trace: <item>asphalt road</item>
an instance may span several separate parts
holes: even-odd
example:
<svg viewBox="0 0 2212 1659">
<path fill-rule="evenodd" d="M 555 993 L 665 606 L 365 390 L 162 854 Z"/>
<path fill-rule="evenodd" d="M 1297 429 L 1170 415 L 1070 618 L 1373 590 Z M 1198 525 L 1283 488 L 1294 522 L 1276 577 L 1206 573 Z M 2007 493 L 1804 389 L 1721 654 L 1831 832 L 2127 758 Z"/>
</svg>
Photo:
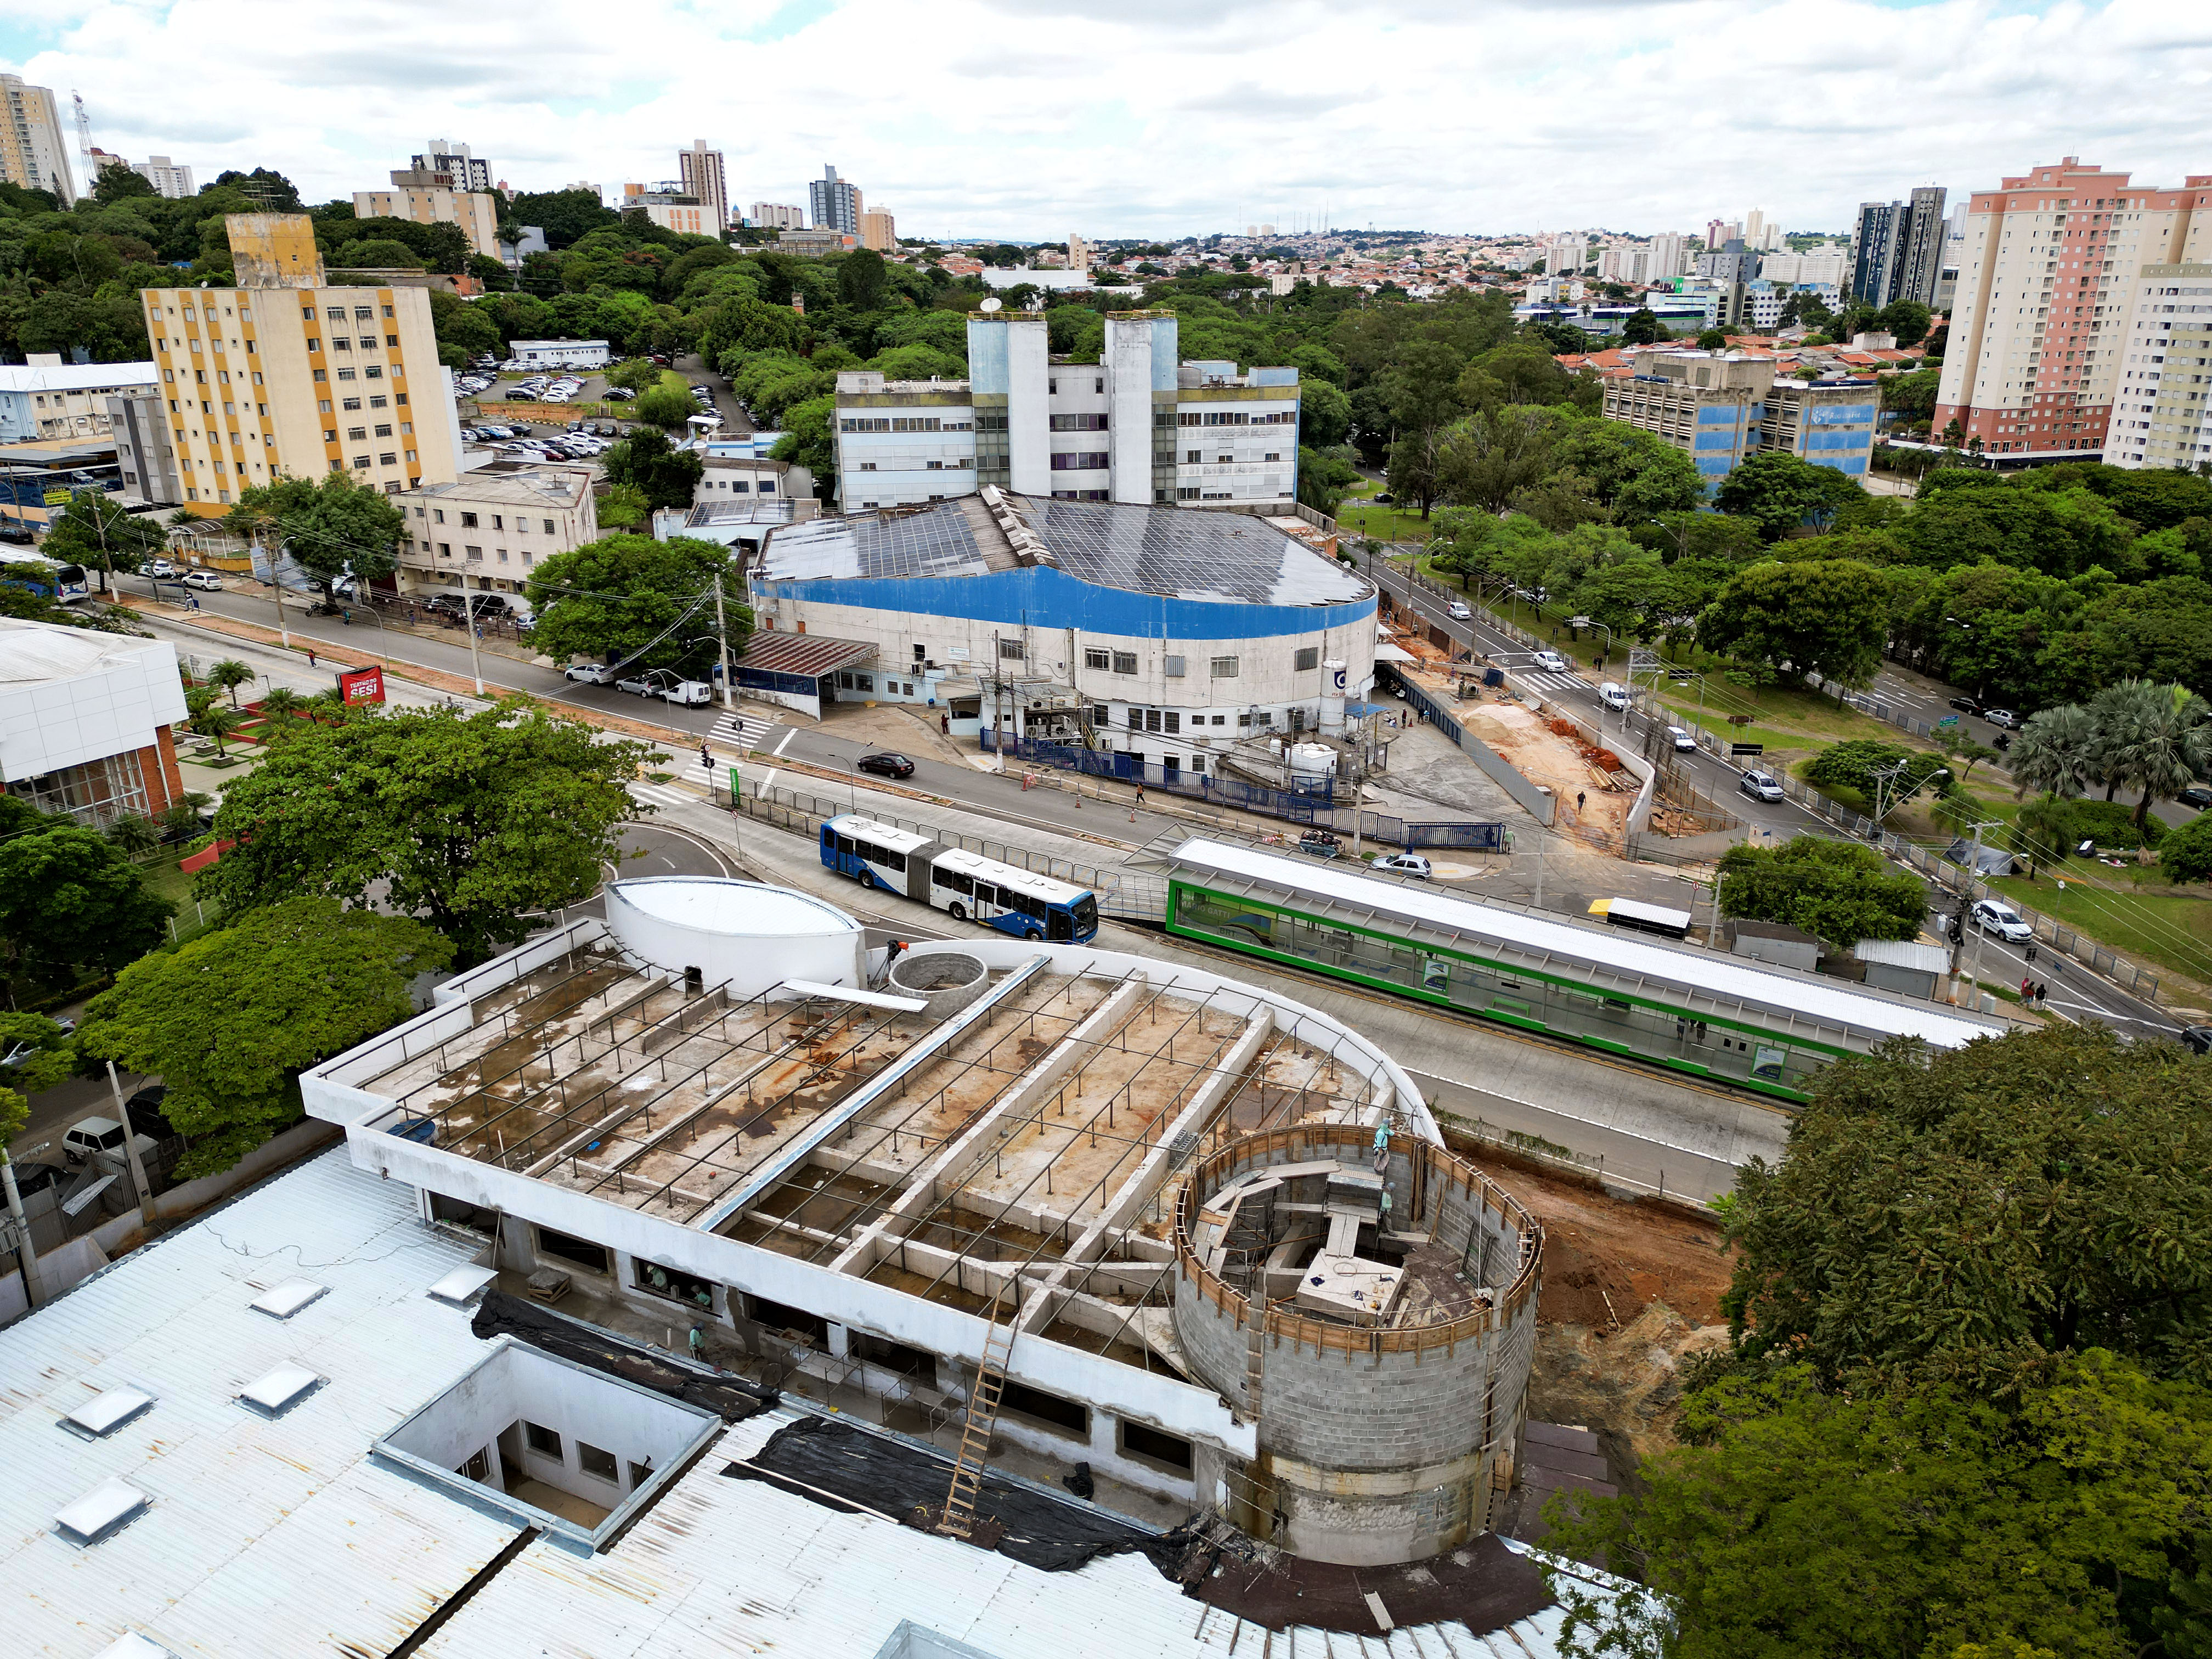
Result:
<svg viewBox="0 0 2212 1659">
<path fill-rule="evenodd" d="M 2049 985 L 2049 1005 L 2073 1020 L 2101 1019 L 2128 1036 L 2176 1036 L 2180 1024 L 2165 1012 L 2045 949 L 2031 964 L 2020 948 L 1974 929 L 1968 937 L 1960 963 L 1984 981 L 2017 986 L 2023 976 Z M 1370 574 L 1395 600 L 1464 647 L 1511 667 L 1528 664 L 1529 652 L 1475 611 L 1474 620 L 1455 620 L 1449 613 L 1449 600 L 1416 586 L 1405 571 L 1379 561 L 1370 561 Z M 1740 792 L 1740 770 L 1701 751 L 1680 756 L 1684 773 L 1710 796 L 1748 822 L 1783 839 L 1807 830 L 1832 836 L 1834 827 L 1795 804 L 1757 801 Z M 1664 728 L 1667 717 L 1612 710 L 1599 699 L 1596 688 L 1607 672 L 1588 667 L 1574 674 L 1523 672 L 1532 685 L 1587 719 L 1632 752 L 1644 753 L 1646 736 L 1654 724 Z M 1985 743 L 1996 727 L 1978 734 Z"/>
</svg>

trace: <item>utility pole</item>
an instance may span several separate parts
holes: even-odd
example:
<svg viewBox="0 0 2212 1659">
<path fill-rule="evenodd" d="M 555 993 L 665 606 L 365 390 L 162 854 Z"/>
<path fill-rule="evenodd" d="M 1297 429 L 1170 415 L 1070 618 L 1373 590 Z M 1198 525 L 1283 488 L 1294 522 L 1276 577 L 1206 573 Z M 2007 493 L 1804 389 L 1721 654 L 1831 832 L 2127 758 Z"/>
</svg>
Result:
<svg viewBox="0 0 2212 1659">
<path fill-rule="evenodd" d="M 123 1125 L 125 1150 L 136 1194 L 142 1209 L 150 1204 L 150 1188 L 136 1144 L 137 1133 L 130 1121 L 127 1107 L 112 1060 L 106 1061 L 106 1068 L 118 1120 Z"/>
<path fill-rule="evenodd" d="M 479 663 L 477 633 L 477 614 L 474 609 L 475 594 L 468 588 L 467 573 L 465 569 L 461 574 L 465 603 L 465 623 L 467 630 L 469 648 L 476 695 L 480 698 L 486 695 Z"/>
<path fill-rule="evenodd" d="M 20 1195 L 13 1165 L 4 1146 L 0 1146 L 0 1188 L 3 1188 L 7 1211 L 16 1236 L 16 1254 L 23 1280 L 27 1306 L 35 1308 L 45 1302 L 44 1289 L 38 1266 L 37 1255 Z"/>
<path fill-rule="evenodd" d="M 719 643 L 719 659 L 721 673 L 723 704 L 726 713 L 734 709 L 733 672 L 728 646 L 726 613 L 721 573 L 718 570 L 714 577 L 716 619 Z"/>
<path fill-rule="evenodd" d="M 285 621 L 282 600 L 282 592 L 278 569 L 282 540 L 280 536 L 275 547 L 264 547 L 269 561 L 269 580 L 276 605 L 281 642 L 284 648 L 289 649 L 289 629 Z M 261 539 L 260 526 L 256 526 L 253 532 L 257 543 Z"/>
</svg>

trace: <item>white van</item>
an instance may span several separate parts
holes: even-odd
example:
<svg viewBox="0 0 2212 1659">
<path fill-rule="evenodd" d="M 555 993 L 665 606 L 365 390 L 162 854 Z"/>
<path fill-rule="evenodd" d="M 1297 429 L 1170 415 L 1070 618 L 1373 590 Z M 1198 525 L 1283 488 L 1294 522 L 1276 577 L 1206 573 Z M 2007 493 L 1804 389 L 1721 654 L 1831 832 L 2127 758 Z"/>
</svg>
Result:
<svg viewBox="0 0 2212 1659">
<path fill-rule="evenodd" d="M 1620 684 L 1608 681 L 1601 684 L 1599 690 L 1600 698 L 1608 706 L 1617 710 L 1626 711 L 1630 703 L 1630 696 L 1626 689 Z"/>
</svg>

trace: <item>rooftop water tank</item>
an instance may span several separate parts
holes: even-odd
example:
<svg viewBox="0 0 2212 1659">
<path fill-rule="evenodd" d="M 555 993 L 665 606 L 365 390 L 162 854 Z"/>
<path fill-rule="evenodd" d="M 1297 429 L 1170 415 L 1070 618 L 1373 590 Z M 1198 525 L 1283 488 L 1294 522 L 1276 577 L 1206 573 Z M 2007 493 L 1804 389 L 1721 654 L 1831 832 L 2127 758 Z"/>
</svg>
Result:
<svg viewBox="0 0 2212 1659">
<path fill-rule="evenodd" d="M 864 928 L 858 921 L 820 898 L 793 890 L 722 877 L 669 876 L 617 881 L 605 889 L 608 931 L 627 953 L 655 968 L 695 980 L 701 990 L 723 986 L 732 1000 L 747 1000 L 790 980 L 865 987 Z"/>
</svg>

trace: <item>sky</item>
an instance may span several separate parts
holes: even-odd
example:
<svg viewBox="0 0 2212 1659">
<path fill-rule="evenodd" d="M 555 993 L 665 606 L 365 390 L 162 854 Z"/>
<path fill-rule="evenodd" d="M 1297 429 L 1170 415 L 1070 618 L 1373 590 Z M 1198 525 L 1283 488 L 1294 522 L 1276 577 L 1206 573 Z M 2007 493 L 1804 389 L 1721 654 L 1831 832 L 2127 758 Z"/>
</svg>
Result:
<svg viewBox="0 0 2212 1659">
<path fill-rule="evenodd" d="M 908 236 L 1170 237 L 1271 224 L 1500 234 L 1582 228 L 1689 232 L 1758 207 L 1794 231 L 1847 231 L 1858 204 L 1937 183 L 1959 192 L 2069 154 L 2162 185 L 2212 169 L 2212 9 L 2172 0 L 1997 3 L 1983 0 L 636 0 L 460 5 L 410 0 L 0 0 L 0 68 L 86 100 L 94 145 L 134 161 L 167 153 L 207 182 L 224 167 L 274 167 L 315 202 L 377 186 L 434 137 L 469 143 L 515 190 L 673 178 L 676 150 L 699 137 L 726 152 L 732 204 L 805 202 L 805 182 L 832 163 Z"/>
</svg>

